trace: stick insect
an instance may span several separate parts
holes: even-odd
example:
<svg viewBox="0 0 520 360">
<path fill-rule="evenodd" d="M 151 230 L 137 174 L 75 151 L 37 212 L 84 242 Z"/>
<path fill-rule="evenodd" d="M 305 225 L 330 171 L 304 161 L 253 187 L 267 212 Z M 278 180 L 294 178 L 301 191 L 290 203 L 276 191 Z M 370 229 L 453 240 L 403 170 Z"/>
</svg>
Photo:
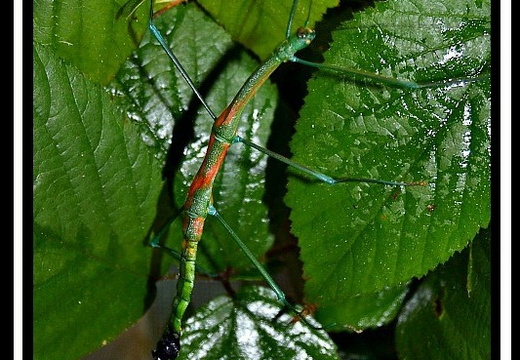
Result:
<svg viewBox="0 0 520 360">
<path fill-rule="evenodd" d="M 252 77 L 253 81 L 246 85 L 231 104 L 219 117 L 212 115 L 216 122 L 214 126 L 215 131 L 210 139 L 210 148 L 216 144 L 224 144 L 220 150 L 216 150 L 212 155 L 210 151 L 204 163 L 217 166 L 202 167 L 192 183 L 185 209 L 188 213 L 185 223 L 184 231 L 186 236 L 195 238 L 191 240 L 185 240 L 183 259 L 184 267 L 181 272 L 178 288 L 178 296 L 173 306 L 174 312 L 167 334 L 176 338 L 180 335 L 182 319 L 189 301 L 193 280 L 196 246 L 202 234 L 202 223 L 208 214 L 217 217 L 224 225 L 232 237 L 238 238 L 213 206 L 211 191 L 217 168 L 221 165 L 226 154 L 228 145 L 235 142 L 242 142 L 279 160 L 286 161 L 284 157 L 280 157 L 241 137 L 236 136 L 238 121 L 230 127 L 229 132 L 220 133 L 227 125 L 229 120 L 232 124 L 234 112 L 240 111 L 256 90 L 267 78 L 269 74 L 283 62 L 288 61 L 298 62 L 304 65 L 316 67 L 331 74 L 341 77 L 345 74 L 349 77 L 354 78 L 354 82 L 358 82 L 360 78 L 369 79 L 368 84 L 373 86 L 373 82 L 382 83 L 386 86 L 407 89 L 411 94 L 428 89 L 448 89 L 467 88 L 471 83 L 476 82 L 486 81 L 485 77 L 480 76 L 481 68 L 477 73 L 438 81 L 430 81 L 424 84 L 413 81 L 396 80 L 385 75 L 373 75 L 363 70 L 357 71 L 347 70 L 343 67 L 338 66 L 320 65 L 293 57 L 296 51 L 308 45 L 313 39 L 313 33 L 303 29 L 299 34 L 303 37 L 304 46 L 289 50 L 279 48 L 272 59 L 267 61 L 263 67 Z M 372 182 L 388 185 L 393 189 L 381 196 L 387 204 L 393 199 L 405 196 L 395 189 L 423 183 L 411 181 L 403 182 L 375 180 L 371 178 L 361 178 L 335 179 L 316 171 L 289 161 L 290 165 L 309 175 L 320 182 L 331 185 L 353 180 L 366 184 Z M 359 197 L 355 207 L 376 207 L 381 209 L 379 221 L 384 223 L 390 216 L 394 216 L 390 205 L 381 206 L 376 200 L 375 204 L 360 204 Z M 431 196 L 419 193 L 414 195 L 416 206 L 420 207 L 422 202 L 426 211 L 437 207 L 427 202 L 431 200 Z M 271 279 L 268 274 L 263 274 L 275 291 L 280 301 L 298 314 L 291 304 L 285 301 L 283 293 Z M 151 29 L 158 40 L 163 39 L 156 27 L 151 23 Z M 289 195 L 289 202 L 293 201 L 291 207 L 304 206 Z M 401 166 L 401 177 L 410 174 L 406 166 Z M 354 289 L 361 280 L 357 279 L 355 284 L 352 280 L 349 286 Z M 176 347 L 171 340 L 167 339 L 166 345 Z M 162 43 L 163 48 L 168 51 L 168 44 Z M 251 255 L 249 260 L 256 262 L 255 257 Z M 389 129 L 384 127 L 380 130 L 385 130 L 389 136 Z M 297 2 L 293 2 L 293 14 Z M 307 145 L 315 141 L 306 140 Z M 167 356 L 160 353 L 157 358 Z M 376 94 L 381 98 L 386 95 Z M 201 192 L 202 188 L 209 192 Z M 359 191 L 359 184 L 357 189 L 352 192 Z M 358 216 L 358 222 L 363 220 Z M 298 186 L 298 179 L 294 186 Z M 205 200 L 199 203 L 200 198 Z M 235 106 L 240 109 L 235 111 Z M 288 29 L 292 29 L 289 24 Z"/>
</svg>

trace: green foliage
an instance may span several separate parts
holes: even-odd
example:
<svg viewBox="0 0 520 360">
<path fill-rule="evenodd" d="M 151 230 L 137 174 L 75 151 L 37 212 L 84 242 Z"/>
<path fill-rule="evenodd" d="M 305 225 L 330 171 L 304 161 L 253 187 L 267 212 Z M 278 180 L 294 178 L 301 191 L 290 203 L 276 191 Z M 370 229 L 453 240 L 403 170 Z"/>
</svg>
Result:
<svg viewBox="0 0 520 360">
<path fill-rule="evenodd" d="M 492 359 L 491 352 L 491 287 L 490 231 L 481 231 L 476 237 L 472 245 L 455 255 L 451 261 L 443 265 L 428 275 L 409 300 L 399 316 L 397 326 L 396 341 L 402 358 L 418 358 L 441 359 L 453 358 L 462 359 Z"/>
<path fill-rule="evenodd" d="M 408 359 L 416 344 L 425 344 L 421 358 L 435 358 L 420 330 L 434 325 L 437 347 L 462 341 L 480 355 L 490 352 L 478 339 L 489 339 L 489 260 L 488 233 L 473 246 L 473 238 L 489 224 L 490 202 L 489 197 L 490 177 L 489 2 L 396 0 L 376 4 L 337 27 L 325 62 L 419 82 L 441 82 L 446 79 L 482 77 L 477 82 L 412 90 L 361 82 L 323 71 L 315 72 L 290 146 L 296 161 L 331 175 L 406 181 L 428 181 L 425 187 L 396 188 L 374 184 L 343 184 L 333 187 L 306 180 L 290 169 L 287 202 L 291 209 L 291 232 L 298 237 L 306 282 L 303 298 L 318 306 L 316 317 L 325 326 L 358 331 L 384 326 L 399 318 L 396 342 L 400 356 Z M 146 3 L 127 19 L 123 2 L 46 0 L 34 2 L 34 181 L 34 359 L 78 358 L 111 341 L 146 312 L 155 293 L 153 284 L 175 261 L 160 251 L 152 251 L 146 243 L 169 219 L 180 213 L 187 189 L 202 159 L 212 122 L 146 28 L 149 7 Z M 204 0 L 205 14 L 196 3 L 182 4 L 158 17 L 155 22 L 217 115 L 225 107 L 258 64 L 236 40 L 263 59 L 285 35 L 286 20 L 292 1 L 259 2 L 233 1 L 233 6 Z M 181 357 L 207 350 L 204 359 L 222 358 L 227 354 L 255 354 L 262 359 L 340 358 L 327 335 L 297 322 L 293 324 L 271 293 L 262 288 L 243 287 L 234 297 L 217 297 L 186 320 Z M 283 186 L 288 174 L 281 169 L 269 170 L 267 157 L 238 144 L 231 151 L 215 186 L 215 206 L 260 259 L 273 244 L 274 232 L 282 228 L 284 211 L 274 207 L 268 178 Z M 208 219 L 199 255 L 200 266 L 213 273 L 230 268 L 238 277 L 258 277 L 225 230 L 214 219 Z M 282 113 L 275 87 L 267 83 L 243 113 L 239 134 L 263 145 L 284 134 L 272 117 Z M 423 294 L 445 294 L 444 319 L 426 312 L 434 299 Z M 169 247 L 178 248 L 181 235 L 179 219 L 175 220 L 162 240 Z M 313 1 L 311 24 L 334 2 Z M 308 3 L 300 0 L 295 27 L 306 21 Z M 483 304 L 481 316 L 461 317 Z M 409 285 L 432 271 L 417 288 Z M 245 330 L 254 341 L 243 341 Z M 446 284 L 458 290 L 448 294 Z M 278 321 L 268 321 L 280 313 Z"/>
<path fill-rule="evenodd" d="M 296 321 L 286 313 L 280 316 L 280 304 L 273 292 L 263 287 L 248 287 L 241 290 L 233 300 L 226 296 L 217 297 L 208 304 L 197 311 L 196 315 L 189 319 L 184 330 L 187 335 L 185 339 L 181 344 L 181 350 L 178 359 L 231 359 L 254 358 L 269 360 L 285 359 L 289 360 L 314 359 L 337 359 L 336 347 L 324 331 L 313 330 L 300 322 Z"/>
</svg>

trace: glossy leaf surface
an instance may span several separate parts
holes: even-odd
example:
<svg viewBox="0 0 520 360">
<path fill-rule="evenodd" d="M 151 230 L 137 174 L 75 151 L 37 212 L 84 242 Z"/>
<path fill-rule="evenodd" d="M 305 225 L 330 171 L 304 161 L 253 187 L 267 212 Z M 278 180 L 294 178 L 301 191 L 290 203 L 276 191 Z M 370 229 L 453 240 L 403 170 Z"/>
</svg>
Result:
<svg viewBox="0 0 520 360">
<path fill-rule="evenodd" d="M 417 1 L 385 1 L 360 14 L 333 33 L 334 42 L 326 56 L 326 64 L 359 69 L 418 83 L 440 83 L 428 88 L 417 90 L 377 84 L 363 79 L 339 78 L 337 73 L 320 71 L 309 85 L 309 92 L 291 145 L 295 160 L 333 176 L 413 182 L 425 181 L 428 185 L 403 187 L 361 183 L 348 183 L 331 186 L 295 177 L 290 179 L 287 203 L 291 208 L 292 231 L 299 237 L 305 274 L 307 300 L 318 304 L 321 312 L 347 301 L 350 297 L 400 285 L 414 277 L 420 277 L 466 246 L 480 229 L 488 226 L 490 215 L 490 86 L 489 3 L 468 1 Z M 479 78 L 475 81 L 443 85 L 446 79 Z"/>
</svg>

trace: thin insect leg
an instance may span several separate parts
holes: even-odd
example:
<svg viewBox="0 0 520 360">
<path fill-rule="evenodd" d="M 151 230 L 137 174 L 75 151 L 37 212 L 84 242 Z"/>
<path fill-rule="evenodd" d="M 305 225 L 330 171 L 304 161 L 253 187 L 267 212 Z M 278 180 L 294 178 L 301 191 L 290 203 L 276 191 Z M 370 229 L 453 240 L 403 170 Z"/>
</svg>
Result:
<svg viewBox="0 0 520 360">
<path fill-rule="evenodd" d="M 390 181 L 366 178 L 342 178 L 336 179 L 297 163 L 286 157 L 250 141 L 239 136 L 235 136 L 234 142 L 240 142 L 245 144 L 272 157 L 313 177 L 320 181 L 330 185 L 334 185 L 339 183 L 350 182 L 375 183 L 384 185 L 397 186 L 414 186 L 418 185 L 425 186 L 426 182 L 404 182 Z"/>
<path fill-rule="evenodd" d="M 486 76 L 458 78 L 444 81 L 425 83 L 418 83 L 411 81 L 401 80 L 361 70 L 317 63 L 304 60 L 294 56 L 290 61 L 322 70 L 335 72 L 345 76 L 349 76 L 358 81 L 371 81 L 375 84 L 382 84 L 409 89 L 421 89 L 428 88 L 445 87 L 455 85 L 464 85 L 467 83 L 483 80 L 487 78 Z"/>
<path fill-rule="evenodd" d="M 165 235 L 170 226 L 176 218 L 176 216 L 172 216 L 162 227 L 153 237 L 149 242 L 149 245 L 153 248 L 163 248 L 163 247 L 160 243 L 160 239 Z"/>
<path fill-rule="evenodd" d="M 126 3 L 125 3 L 119 12 L 117 16 L 122 16 L 126 18 L 127 20 L 130 19 L 135 12 L 146 0 L 142 0 L 134 1 L 130 0 Z"/>
<path fill-rule="evenodd" d="M 298 0 L 294 0 L 292 5 L 288 22 L 286 30 L 286 39 L 290 39 L 289 38 L 291 35 L 291 31 L 293 20 L 297 7 Z"/>
<path fill-rule="evenodd" d="M 305 324 L 311 328 L 317 330 L 323 330 L 323 328 L 310 324 L 306 318 L 287 300 L 284 293 L 281 288 L 277 285 L 275 281 L 256 258 L 246 245 L 223 218 L 214 206 L 210 206 L 208 214 L 214 216 L 222 224 L 254 266 L 255 266 L 267 283 L 275 293 L 279 301 L 286 307 L 298 315 Z"/>
<path fill-rule="evenodd" d="M 217 117 L 211 109 L 203 97 L 199 92 L 197 88 L 180 62 L 170 49 L 166 41 L 159 31 L 155 25 L 152 20 L 153 14 L 153 7 L 151 7 L 151 12 L 149 24 L 149 28 L 152 33 L 175 66 L 181 75 L 187 83 L 191 89 L 200 101 L 210 116 L 211 116 L 214 121 Z"/>
</svg>

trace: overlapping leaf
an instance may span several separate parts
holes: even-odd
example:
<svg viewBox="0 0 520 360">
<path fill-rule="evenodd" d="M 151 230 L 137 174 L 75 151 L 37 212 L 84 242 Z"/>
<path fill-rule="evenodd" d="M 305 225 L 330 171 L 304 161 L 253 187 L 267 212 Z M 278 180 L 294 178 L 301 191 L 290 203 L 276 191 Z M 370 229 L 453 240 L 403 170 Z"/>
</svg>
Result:
<svg viewBox="0 0 520 360">
<path fill-rule="evenodd" d="M 293 5 L 293 0 L 267 0 L 261 1 L 247 0 L 228 2 L 217 0 L 204 0 L 200 2 L 203 7 L 209 11 L 234 39 L 253 51 L 264 60 L 272 53 L 277 45 L 285 39 L 288 19 Z M 311 2 L 307 1 L 298 2 L 292 24 L 291 34 L 295 33 L 298 27 L 307 26 L 314 28 L 315 22 L 321 18 L 326 9 L 337 6 L 339 0 L 315 0 Z"/>
<path fill-rule="evenodd" d="M 490 231 L 481 231 L 470 247 L 457 254 L 447 263 L 428 275 L 415 294 L 410 298 L 398 320 L 396 339 L 398 351 L 403 358 L 414 357 L 433 359 L 457 358 L 462 359 L 490 359 L 491 355 L 491 341 L 492 335 L 491 316 L 491 254 Z"/>
</svg>

